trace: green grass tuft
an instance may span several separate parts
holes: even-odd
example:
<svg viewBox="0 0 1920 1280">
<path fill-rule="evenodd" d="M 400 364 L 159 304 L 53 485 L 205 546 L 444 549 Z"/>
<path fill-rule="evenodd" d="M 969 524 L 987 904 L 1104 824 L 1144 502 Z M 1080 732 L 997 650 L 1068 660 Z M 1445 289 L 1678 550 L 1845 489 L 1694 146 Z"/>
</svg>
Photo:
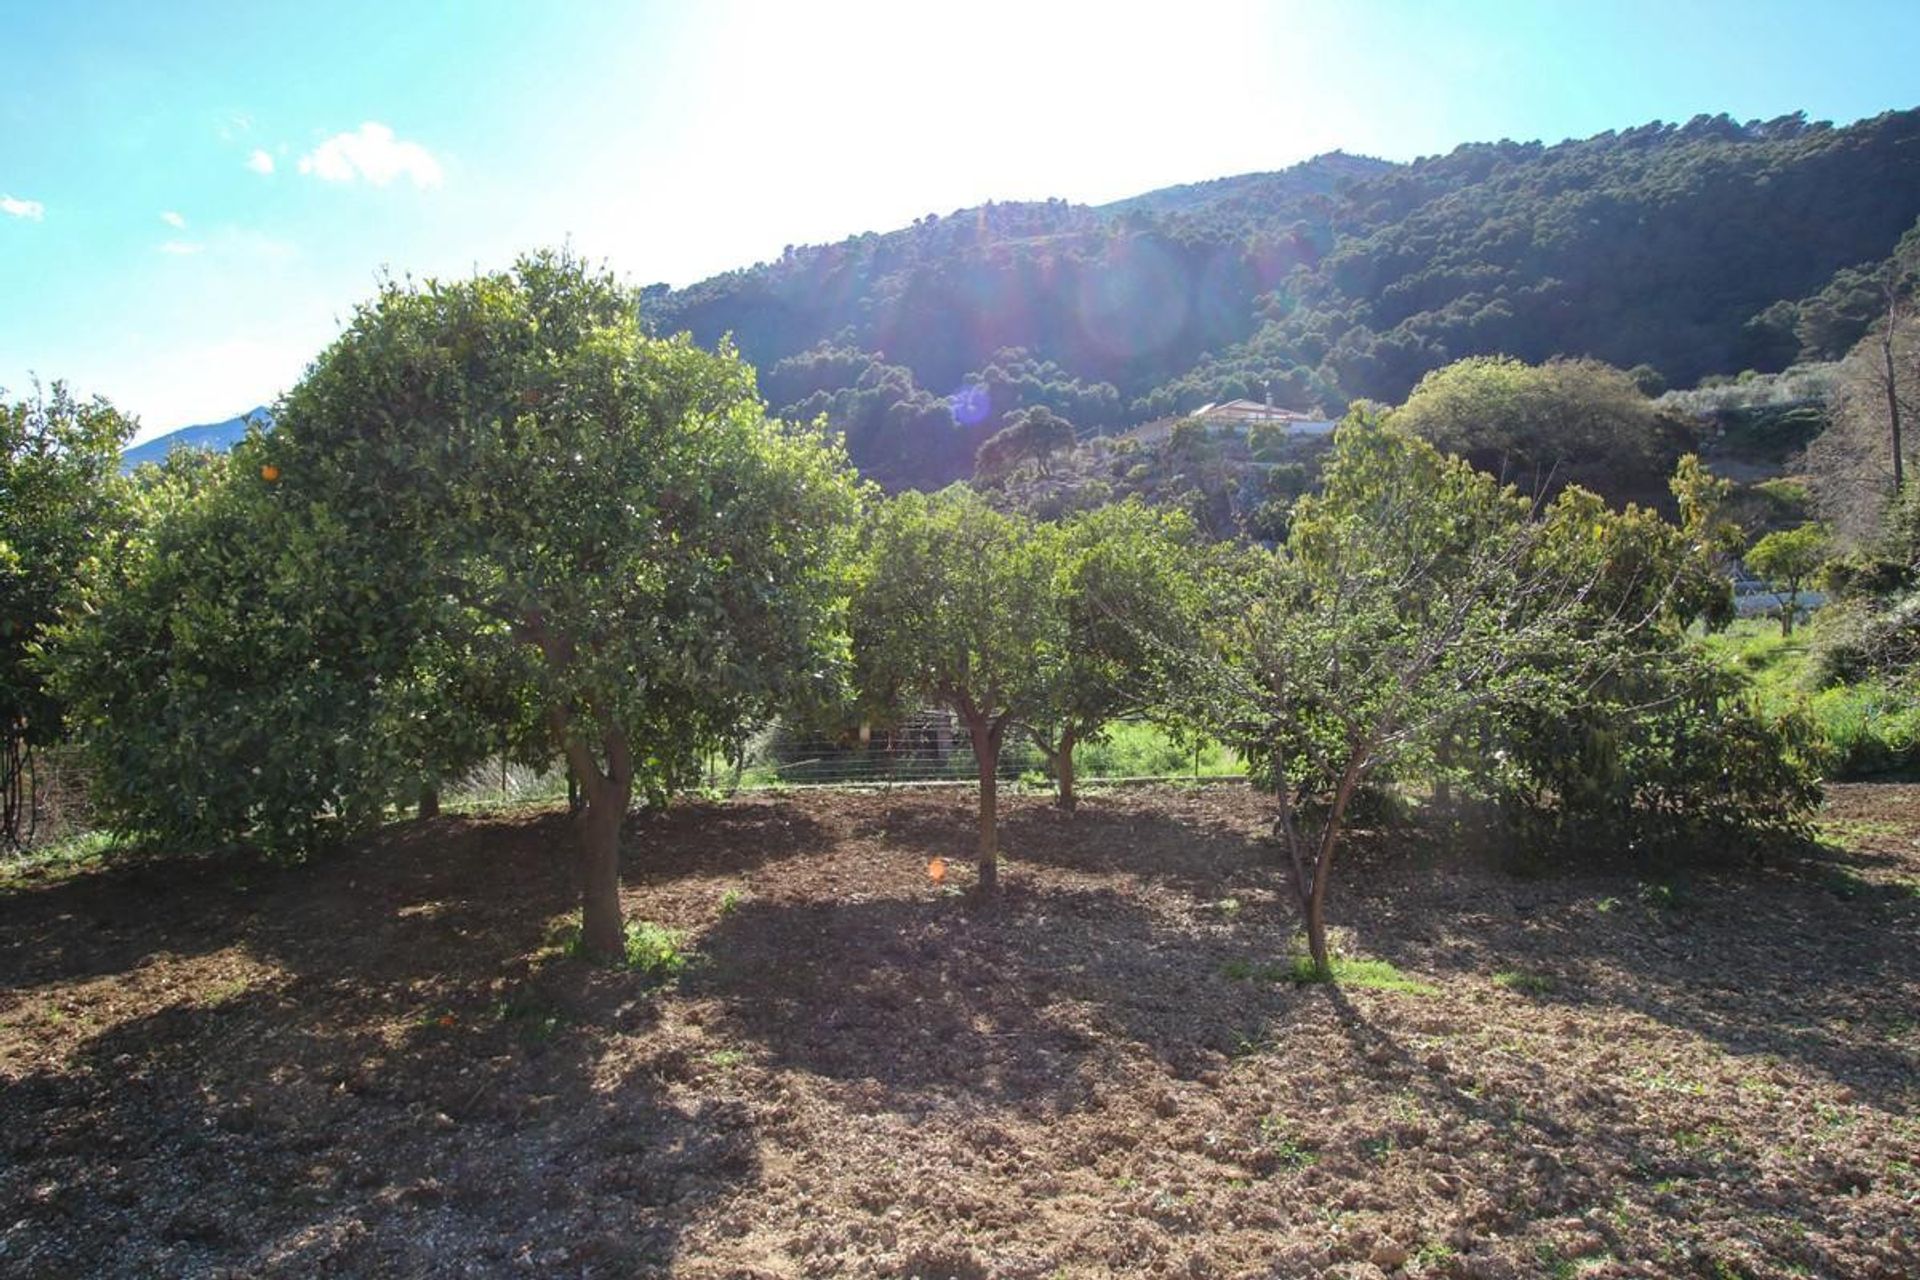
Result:
<svg viewBox="0 0 1920 1280">
<path fill-rule="evenodd" d="M 1286 975 L 1297 984 L 1328 982 L 1338 985 L 1424 996 L 1438 994 L 1438 989 L 1404 973 L 1387 961 L 1369 958 L 1352 957 L 1335 954 L 1331 958 L 1331 976 L 1320 973 L 1309 956 L 1295 956 Z"/>
<path fill-rule="evenodd" d="M 1528 995 L 1543 995 L 1553 993 L 1557 985 L 1552 977 L 1515 970 L 1506 970 L 1494 973 L 1492 981 L 1498 986 Z"/>
<path fill-rule="evenodd" d="M 617 964 L 654 982 L 665 982 L 679 975 L 691 963 L 692 953 L 685 949 L 684 939 L 678 932 L 648 921 L 629 921 L 625 927 L 622 956 Z M 569 922 L 558 927 L 552 935 L 553 944 L 568 956 L 586 958 L 578 922 Z"/>
</svg>

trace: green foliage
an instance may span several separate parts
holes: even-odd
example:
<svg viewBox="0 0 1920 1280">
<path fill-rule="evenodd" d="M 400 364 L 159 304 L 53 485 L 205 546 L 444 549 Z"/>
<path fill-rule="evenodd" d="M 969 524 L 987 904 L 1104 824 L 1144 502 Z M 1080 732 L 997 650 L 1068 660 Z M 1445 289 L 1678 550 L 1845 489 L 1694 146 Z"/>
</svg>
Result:
<svg viewBox="0 0 1920 1280">
<path fill-rule="evenodd" d="M 1815 643 L 1782 636 L 1777 628 L 1743 620 L 1723 636 L 1707 637 L 1702 647 L 1715 661 L 1736 667 L 1752 679 L 1761 714 L 1797 718 L 1810 726 L 1813 741 L 1808 751 L 1826 776 L 1841 779 L 1869 777 L 1920 770 L 1920 700 L 1913 696 L 1910 684 L 1875 677 L 1865 662 L 1849 664 L 1849 676 L 1837 679 L 1835 668 L 1856 642 L 1834 634 L 1835 629 L 1852 630 L 1855 616 L 1830 606 L 1817 616 Z"/>
<path fill-rule="evenodd" d="M 664 981 L 676 976 L 687 967 L 689 960 L 681 934 L 651 922 L 633 921 L 625 925 L 623 959 L 626 967 L 653 981 Z"/>
<path fill-rule="evenodd" d="M 996 203 L 829 245 L 794 248 L 774 261 L 650 298 L 662 331 L 688 327 L 704 343 L 734 333 L 749 359 L 769 370 L 773 401 L 827 414 L 846 432 L 855 462 L 889 484 L 931 488 L 968 474 L 974 450 L 1011 410 L 1039 404 L 1094 430 L 1185 414 L 1239 396 L 1337 413 L 1361 396 L 1397 403 L 1428 373 L 1464 356 L 1504 353 L 1531 363 L 1576 353 L 1628 369 L 1641 392 L 1744 369 L 1779 370 L 1806 350 L 1844 352 L 1866 317 L 1865 294 L 1837 272 L 1869 273 L 1911 225 L 1920 200 L 1919 113 L 1904 110 L 1839 129 L 1796 116 L 1740 124 L 1723 116 L 1645 125 L 1549 146 L 1523 142 L 1477 143 L 1401 166 L 1334 153 L 1285 170 L 1157 191 L 1103 209 L 1048 203 Z"/>
<path fill-rule="evenodd" d="M 649 921 L 628 921 L 623 930 L 621 951 L 616 961 L 620 967 L 633 971 L 651 983 L 662 983 L 676 977 L 688 967 L 692 958 L 681 933 Z M 580 926 L 569 923 L 557 932 L 556 940 L 562 952 L 573 957 L 592 960 L 600 959 L 585 946 Z"/>
<path fill-rule="evenodd" d="M 1676 422 L 1664 419 L 1627 374 L 1595 361 L 1555 359 L 1535 367 L 1505 356 L 1465 358 L 1425 376 L 1393 419 L 1446 452 L 1462 455 L 1484 470 L 1535 492 L 1579 483 L 1617 501 L 1661 491 L 1682 450 L 1685 434 Z"/>
<path fill-rule="evenodd" d="M 1299 955 L 1292 958 L 1285 975 L 1296 984 L 1329 982 L 1337 985 L 1423 996 L 1438 994 L 1437 988 L 1404 973 L 1386 960 L 1342 955 L 1336 952 L 1332 955 L 1330 968 L 1324 970 L 1315 964 L 1311 956 Z"/>
<path fill-rule="evenodd" d="M 995 511 L 971 491 L 957 485 L 932 496 L 906 492 L 879 507 L 869 525 L 862 577 L 853 608 L 852 640 L 860 687 L 877 709 L 899 706 L 906 697 L 929 698 L 966 716 L 1002 723 L 1034 715 L 1043 709 L 1066 659 L 1068 624 L 1056 587 L 1063 549 L 1057 528 Z"/>
<path fill-rule="evenodd" d="M 1016 412 L 1006 426 L 982 444 L 976 456 L 975 477 L 989 480 L 1003 477 L 1009 470 L 1023 462 L 1032 461 L 1044 475 L 1049 471 L 1049 461 L 1054 454 L 1072 448 L 1075 439 L 1072 423 L 1041 406 Z"/>
<path fill-rule="evenodd" d="M 1815 800 L 1810 733 L 1802 720 L 1763 715 L 1749 701 L 1740 677 L 1692 652 L 1681 629 L 1726 591 L 1701 530 L 1676 527 L 1635 506 L 1616 513 L 1584 489 L 1569 489 L 1537 515 L 1528 499 L 1396 427 L 1354 416 L 1340 428 L 1323 493 L 1300 501 L 1289 542 L 1276 553 L 1250 552 L 1215 590 L 1211 661 L 1198 688 L 1214 729 L 1253 763 L 1279 798 L 1278 830 L 1292 861 L 1316 963 L 1327 966 L 1320 904 L 1349 809 L 1372 783 L 1426 778 L 1475 790 L 1530 827 L 1666 837 L 1712 829 L 1796 829 Z M 1695 527 L 1712 509 L 1710 486 L 1680 485 Z"/>
<path fill-rule="evenodd" d="M 1767 582 L 1781 603 L 1783 633 L 1790 633 L 1801 589 L 1817 572 L 1828 555 L 1831 543 L 1827 530 L 1818 524 L 1810 523 L 1791 529 L 1777 530 L 1764 535 L 1746 552 L 1745 560 L 1749 568 Z"/>
<path fill-rule="evenodd" d="M 1546 995 L 1555 991 L 1557 985 L 1552 978 L 1544 975 L 1512 970 L 1503 970 L 1492 975 L 1495 985 L 1527 995 Z"/>
<path fill-rule="evenodd" d="M 525 665 L 518 696 L 538 711 L 526 724 L 557 748 L 628 740 L 634 785 L 656 797 L 685 782 L 704 748 L 721 743 L 741 721 L 832 675 L 839 590 L 830 573 L 856 504 L 841 458 L 812 430 L 766 420 L 749 371 L 726 350 L 711 355 L 682 339 L 648 339 L 636 328 L 630 294 L 567 257 L 526 258 L 510 273 L 418 289 L 388 285 L 288 398 L 267 452 L 285 474 L 280 497 L 350 527 L 358 565 L 400 561 L 381 594 L 410 608 L 432 600 L 438 625 L 454 616 L 462 634 Z M 395 629 L 410 654 L 440 626 Z"/>
<path fill-rule="evenodd" d="M 124 532 L 124 486 L 117 474 L 119 451 L 135 427 L 103 400 L 77 401 L 63 384 L 55 383 L 49 395 L 0 405 L 0 848 L 19 846 L 31 835 L 34 798 L 27 793 L 32 751 L 59 741 L 65 730 L 65 707 L 48 679 L 41 648 L 64 613 L 86 606 L 117 552 Z"/>
<path fill-rule="evenodd" d="M 1197 746 L 1184 735 L 1177 735 L 1156 724 L 1137 722 L 1112 723 L 1103 731 L 1078 747 L 1076 768 L 1084 778 L 1170 777 L 1197 772 L 1204 778 L 1245 774 L 1245 764 L 1233 751 L 1218 742 L 1203 740 Z"/>
<path fill-rule="evenodd" d="M 98 805 L 111 826 L 186 848 L 246 839 L 275 854 L 297 854 L 377 822 L 390 804 L 412 800 L 423 774 L 480 749 L 457 705 L 442 700 L 436 671 L 402 665 L 374 639 L 409 624 L 408 615 L 366 591 L 337 526 L 309 523 L 258 474 L 259 439 L 237 448 L 232 461 L 184 450 L 138 474 L 138 533 L 122 567 L 101 587 L 95 608 L 62 630 L 54 656 L 58 685 L 69 698 L 92 768 Z"/>
<path fill-rule="evenodd" d="M 1062 525 L 1054 591 L 1055 607 L 1064 613 L 1065 638 L 1041 702 L 1022 719 L 1046 753 L 1072 752 L 1075 743 L 1096 738 L 1115 719 L 1167 710 L 1175 700 L 1171 687 L 1186 667 L 1200 609 L 1200 577 L 1194 566 L 1203 553 L 1196 545 L 1190 520 L 1131 501 L 1083 513 Z"/>
</svg>

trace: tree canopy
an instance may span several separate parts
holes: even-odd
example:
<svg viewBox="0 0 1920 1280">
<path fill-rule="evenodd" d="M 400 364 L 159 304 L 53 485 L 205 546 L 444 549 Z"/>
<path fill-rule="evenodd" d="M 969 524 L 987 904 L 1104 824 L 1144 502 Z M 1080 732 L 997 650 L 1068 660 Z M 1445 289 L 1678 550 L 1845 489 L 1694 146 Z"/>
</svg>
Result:
<svg viewBox="0 0 1920 1280">
<path fill-rule="evenodd" d="M 996 511 L 971 490 L 956 485 L 932 495 L 904 493 L 882 505 L 869 526 L 860 588 L 853 602 L 852 640 L 860 687 L 876 708 L 899 708 L 904 698 L 924 698 L 953 710 L 968 731 L 978 767 L 980 794 L 979 868 L 981 890 L 991 892 L 997 883 L 997 773 L 1002 746 L 1019 723 L 1043 719 L 1068 657 L 1069 629 L 1058 586 L 1063 556 L 1059 530 L 1051 525 Z"/>
<path fill-rule="evenodd" d="M 39 660 L 38 650 L 65 610 L 79 602 L 111 547 L 119 525 L 122 487 L 117 478 L 118 454 L 135 427 L 103 400 L 81 401 L 57 382 L 48 394 L 0 405 L 0 848 L 21 842 L 33 822 L 33 798 L 29 793 L 32 751 L 57 740 L 63 729 L 64 710 Z"/>
<path fill-rule="evenodd" d="M 975 448 L 1017 410 L 1042 404 L 1088 430 L 1109 430 L 1244 396 L 1336 415 L 1355 399 L 1400 402 L 1426 374 L 1467 356 L 1506 354 L 1535 365 L 1556 357 L 1590 357 L 1634 372 L 1641 387 L 1691 386 L 1707 375 L 1782 369 L 1801 355 L 1837 354 L 1864 332 L 1858 275 L 1889 255 L 1920 207 L 1920 111 L 1902 111 L 1839 127 L 1794 115 L 1744 122 L 1708 115 L 1559 142 L 1474 143 L 1403 165 L 1333 153 L 1284 170 L 1166 189 L 1095 209 L 1052 201 L 992 204 L 826 245 L 794 247 L 777 259 L 676 290 L 650 291 L 647 312 L 662 332 L 685 328 L 705 343 L 733 333 L 747 358 L 768 369 L 772 402 L 826 412 L 847 432 L 853 461 L 892 487 L 934 488 L 969 474 Z"/>
</svg>

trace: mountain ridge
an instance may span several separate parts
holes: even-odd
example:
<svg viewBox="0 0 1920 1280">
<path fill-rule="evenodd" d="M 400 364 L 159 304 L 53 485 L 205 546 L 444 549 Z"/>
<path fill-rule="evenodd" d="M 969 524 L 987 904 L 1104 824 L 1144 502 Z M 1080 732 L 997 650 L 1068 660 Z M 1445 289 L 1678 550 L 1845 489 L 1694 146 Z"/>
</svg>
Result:
<svg viewBox="0 0 1920 1280">
<path fill-rule="evenodd" d="M 126 473 L 145 463 L 160 463 L 177 448 L 195 448 L 224 453 L 246 435 L 249 425 L 257 421 L 264 426 L 272 426 L 272 413 L 264 406 L 257 406 L 252 410 L 221 421 L 182 427 L 123 450 L 120 462 L 121 473 Z"/>
<path fill-rule="evenodd" d="M 890 486 L 932 487 L 970 473 L 973 449 L 1018 410 L 1044 404 L 1083 430 L 1110 431 L 1241 396 L 1335 414 L 1356 397 L 1397 403 L 1424 374 L 1467 355 L 1588 356 L 1636 369 L 1647 384 L 1692 385 L 1705 375 L 1777 370 L 1865 327 L 1855 314 L 1810 343 L 1802 316 L 1845 271 L 1882 259 L 1920 215 L 1920 111 L 1906 109 L 1839 126 L 1794 115 L 1739 123 L 1724 115 L 1646 124 L 1558 142 L 1477 142 L 1401 164 L 1332 152 L 1284 169 L 1169 187 L 1097 207 L 1053 201 L 985 205 L 823 245 L 791 246 L 778 258 L 675 289 L 646 289 L 642 313 L 659 333 L 687 330 L 704 345 L 731 333 L 777 411 L 833 421 L 861 468 Z"/>
</svg>

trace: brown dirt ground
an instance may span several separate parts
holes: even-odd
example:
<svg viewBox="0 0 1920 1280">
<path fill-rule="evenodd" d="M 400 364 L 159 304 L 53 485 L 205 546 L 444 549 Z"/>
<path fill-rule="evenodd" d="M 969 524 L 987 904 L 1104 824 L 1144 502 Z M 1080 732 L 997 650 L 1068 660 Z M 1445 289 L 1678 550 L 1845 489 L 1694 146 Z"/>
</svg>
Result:
<svg viewBox="0 0 1920 1280">
<path fill-rule="evenodd" d="M 1295 924 L 1276 870 L 1261 860 L 1261 800 L 1238 787 L 1097 794 L 1071 819 L 1030 798 L 1010 803 L 1005 900 L 980 908 L 925 874 L 937 853 L 968 881 L 969 793 L 813 794 L 681 808 L 630 824 L 627 911 L 683 930 L 703 959 L 666 988 L 558 956 L 546 940 L 569 904 L 563 815 L 538 813 L 405 824 L 355 852 L 287 871 L 230 859 L 122 866 L 0 885 L 0 1273 L 15 1275 L 1092 1276 L 1920 1276 L 1920 787 L 1836 787 L 1823 820 L 1846 847 L 1676 879 L 1632 866 L 1521 878 L 1412 844 L 1361 838 L 1343 869 L 1332 911 L 1352 952 L 1393 962 L 1428 992 L 1295 985 L 1262 968 L 1284 957 Z"/>
</svg>

